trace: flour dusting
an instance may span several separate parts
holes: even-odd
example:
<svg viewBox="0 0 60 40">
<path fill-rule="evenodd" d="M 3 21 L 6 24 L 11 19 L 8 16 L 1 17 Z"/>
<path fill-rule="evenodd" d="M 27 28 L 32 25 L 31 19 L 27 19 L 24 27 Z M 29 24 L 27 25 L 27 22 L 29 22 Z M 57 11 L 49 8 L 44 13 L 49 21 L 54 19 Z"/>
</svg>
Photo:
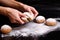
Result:
<svg viewBox="0 0 60 40">
<path fill-rule="evenodd" d="M 24 36 L 28 37 L 29 35 L 32 36 L 36 36 L 43 35 L 55 30 L 55 29 L 60 28 L 60 21 L 59 23 L 58 21 L 56 26 L 48 26 L 43 23 L 40 24 L 32 22 L 30 22 L 26 24 L 25 23 L 24 27 L 18 30 L 12 30 L 12 32 L 9 32 L 11 33 L 4 35 L 5 34 L 0 35 L 3 37 L 10 36 Z"/>
</svg>

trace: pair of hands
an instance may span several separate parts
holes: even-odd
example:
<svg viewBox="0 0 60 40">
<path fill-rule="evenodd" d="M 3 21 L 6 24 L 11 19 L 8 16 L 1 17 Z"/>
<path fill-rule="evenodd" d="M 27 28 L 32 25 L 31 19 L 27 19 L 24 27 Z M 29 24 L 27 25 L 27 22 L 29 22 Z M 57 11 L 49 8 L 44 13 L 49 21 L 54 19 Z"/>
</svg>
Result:
<svg viewBox="0 0 60 40">
<path fill-rule="evenodd" d="M 21 11 L 25 12 L 26 11 L 26 12 L 29 12 L 34 15 L 35 18 L 38 14 L 37 10 L 34 7 L 29 6 L 20 2 L 18 2 L 14 0 L 4 0 L 2 1 L 2 4 L 4 4 L 4 6 L 8 6 L 8 7 L 6 7 L 6 11 L 7 11 L 6 15 L 8 16 L 11 22 L 12 23 L 24 24 L 25 22 L 20 17 L 25 17 L 26 15 L 25 15 Z M 9 7 L 12 7 L 12 8 L 9 8 Z M 8 4 L 10 4 L 8 5 Z M 8 2 L 9 2 L 9 3 Z M 5 4 L 4 3 L 5 3 Z M 8 3 L 8 4 L 7 3 Z M 15 4 L 16 3 L 16 4 Z M 18 5 L 17 5 L 18 4 Z"/>
</svg>

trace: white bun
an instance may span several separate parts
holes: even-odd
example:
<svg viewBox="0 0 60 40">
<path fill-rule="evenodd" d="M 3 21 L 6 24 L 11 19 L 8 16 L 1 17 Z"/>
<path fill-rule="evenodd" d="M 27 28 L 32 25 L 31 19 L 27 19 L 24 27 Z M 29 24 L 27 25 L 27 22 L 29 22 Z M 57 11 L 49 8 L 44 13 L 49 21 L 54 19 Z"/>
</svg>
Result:
<svg viewBox="0 0 60 40">
<path fill-rule="evenodd" d="M 5 25 L 1 26 L 1 32 L 3 33 L 7 33 L 11 32 L 12 28 L 8 25 Z"/>
<path fill-rule="evenodd" d="M 53 26 L 56 25 L 57 21 L 56 20 L 52 18 L 48 18 L 45 23 L 45 24 L 49 26 Z"/>
<path fill-rule="evenodd" d="M 56 20 L 52 18 L 49 18 L 45 21 L 50 22 L 56 22 Z"/>
<path fill-rule="evenodd" d="M 36 22 L 41 23 L 43 23 L 45 21 L 45 17 L 43 16 L 37 16 L 36 18 Z"/>
</svg>

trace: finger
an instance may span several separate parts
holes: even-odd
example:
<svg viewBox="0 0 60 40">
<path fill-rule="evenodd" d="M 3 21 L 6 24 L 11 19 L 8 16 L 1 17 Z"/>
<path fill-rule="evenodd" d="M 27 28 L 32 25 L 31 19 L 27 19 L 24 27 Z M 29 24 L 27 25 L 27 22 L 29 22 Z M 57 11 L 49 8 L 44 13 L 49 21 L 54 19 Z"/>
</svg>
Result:
<svg viewBox="0 0 60 40">
<path fill-rule="evenodd" d="M 33 18 L 34 19 L 35 18 L 33 13 L 29 7 L 28 11 Z"/>
<path fill-rule="evenodd" d="M 21 17 L 26 17 L 26 15 L 20 12 L 19 15 Z"/>
<path fill-rule="evenodd" d="M 28 12 L 32 15 L 33 15 L 33 11 L 32 13 L 31 9 L 28 9 Z"/>
<path fill-rule="evenodd" d="M 11 21 L 11 23 L 18 23 L 15 21 Z"/>
<path fill-rule="evenodd" d="M 19 24 L 19 22 L 13 19 L 9 21 L 11 21 L 11 23 L 18 24 Z"/>
<path fill-rule="evenodd" d="M 16 19 L 17 22 L 21 24 L 22 24 L 26 23 L 24 21 L 20 19 L 20 17 Z"/>
<path fill-rule="evenodd" d="M 35 18 L 38 14 L 38 13 L 35 8 L 31 8 L 31 10 L 34 14 Z"/>
<path fill-rule="evenodd" d="M 11 23 L 16 23 L 16 21 L 12 19 L 11 20 L 10 19 Z"/>
<path fill-rule="evenodd" d="M 16 0 L 11 0 L 14 1 Z"/>
</svg>

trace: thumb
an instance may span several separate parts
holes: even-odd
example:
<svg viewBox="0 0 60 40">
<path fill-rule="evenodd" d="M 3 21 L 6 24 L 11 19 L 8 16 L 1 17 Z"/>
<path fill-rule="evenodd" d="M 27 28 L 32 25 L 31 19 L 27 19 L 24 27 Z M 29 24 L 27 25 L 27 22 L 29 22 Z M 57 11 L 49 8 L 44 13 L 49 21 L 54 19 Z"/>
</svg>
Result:
<svg viewBox="0 0 60 40">
<path fill-rule="evenodd" d="M 26 15 L 20 12 L 19 15 L 21 17 L 26 17 Z"/>
</svg>

